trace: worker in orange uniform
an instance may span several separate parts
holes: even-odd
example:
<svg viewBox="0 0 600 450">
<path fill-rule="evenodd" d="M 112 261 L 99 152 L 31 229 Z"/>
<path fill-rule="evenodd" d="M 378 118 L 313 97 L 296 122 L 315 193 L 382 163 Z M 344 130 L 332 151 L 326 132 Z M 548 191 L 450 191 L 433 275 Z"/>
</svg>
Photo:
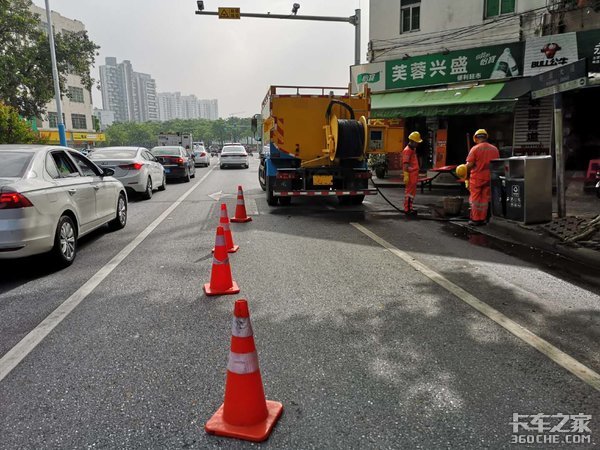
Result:
<svg viewBox="0 0 600 450">
<path fill-rule="evenodd" d="M 416 194 L 419 170 L 419 164 L 416 151 L 419 144 L 423 142 L 419 132 L 414 131 L 408 135 L 408 144 L 404 149 L 402 153 L 403 172 L 405 188 L 405 193 L 404 212 L 408 215 L 415 215 L 416 211 L 413 209 L 413 205 Z"/>
<path fill-rule="evenodd" d="M 475 132 L 474 139 L 475 145 L 471 149 L 467 158 L 467 170 L 469 174 L 469 179 L 470 201 L 471 206 L 470 215 L 470 224 L 478 226 L 486 224 L 489 204 L 491 197 L 491 186 L 490 161 L 500 157 L 498 148 L 488 142 L 488 132 L 484 129 L 480 129 Z"/>
</svg>

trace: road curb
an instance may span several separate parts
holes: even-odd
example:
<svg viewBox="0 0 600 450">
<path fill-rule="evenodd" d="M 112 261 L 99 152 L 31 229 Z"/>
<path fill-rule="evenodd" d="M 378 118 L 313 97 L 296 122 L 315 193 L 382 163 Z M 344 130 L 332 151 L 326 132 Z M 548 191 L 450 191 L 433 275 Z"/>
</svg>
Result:
<svg viewBox="0 0 600 450">
<path fill-rule="evenodd" d="M 549 236 L 544 233 L 524 228 L 520 224 L 502 219 L 496 218 L 492 218 L 487 226 L 477 227 L 473 227 L 467 224 L 460 225 L 485 235 L 511 243 L 517 243 L 527 245 L 549 252 L 558 254 L 568 259 L 579 262 L 600 270 L 600 252 L 584 248 L 570 247 Z"/>
</svg>

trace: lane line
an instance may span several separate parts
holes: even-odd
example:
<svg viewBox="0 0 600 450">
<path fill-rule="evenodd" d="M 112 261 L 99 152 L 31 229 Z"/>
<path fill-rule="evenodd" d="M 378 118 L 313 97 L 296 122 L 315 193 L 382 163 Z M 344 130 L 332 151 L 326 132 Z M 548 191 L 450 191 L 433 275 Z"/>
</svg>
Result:
<svg viewBox="0 0 600 450">
<path fill-rule="evenodd" d="M 59 324 L 133 251 L 137 247 L 207 178 L 214 169 L 214 165 L 208 172 L 180 197 L 156 219 L 141 232 L 125 247 L 76 291 L 59 306 L 0 359 L 0 382 Z"/>
<path fill-rule="evenodd" d="M 254 216 L 259 215 L 259 213 L 257 205 L 256 200 L 252 198 L 248 198 L 250 199 L 245 199 L 246 208 L 247 212 L 247 215 L 251 216 L 256 215 Z"/>
<path fill-rule="evenodd" d="M 409 254 L 397 248 L 363 226 L 357 223 L 349 223 L 355 228 L 383 247 L 415 269 L 487 317 L 495 322 L 520 339 L 537 350 L 562 367 L 570 372 L 595 389 L 600 391 L 600 374 L 589 368 L 543 339 L 517 323 L 471 294 L 419 261 Z"/>
</svg>

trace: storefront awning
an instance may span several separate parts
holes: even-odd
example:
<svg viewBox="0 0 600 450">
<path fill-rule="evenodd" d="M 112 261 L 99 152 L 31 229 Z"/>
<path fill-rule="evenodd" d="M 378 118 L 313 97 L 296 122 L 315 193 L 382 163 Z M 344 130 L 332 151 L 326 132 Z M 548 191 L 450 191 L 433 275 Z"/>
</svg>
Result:
<svg viewBox="0 0 600 450">
<path fill-rule="evenodd" d="M 506 83 L 495 83 L 464 88 L 444 89 L 433 89 L 381 94 L 373 94 L 371 103 L 372 117 L 380 118 L 432 116 L 472 115 L 481 114 L 512 113 L 515 103 L 514 99 L 494 100 Z"/>
<path fill-rule="evenodd" d="M 514 100 L 527 94 L 531 91 L 531 78 L 528 77 L 526 78 L 517 79 L 506 82 L 502 88 L 499 92 L 495 97 L 494 100 Z"/>
</svg>

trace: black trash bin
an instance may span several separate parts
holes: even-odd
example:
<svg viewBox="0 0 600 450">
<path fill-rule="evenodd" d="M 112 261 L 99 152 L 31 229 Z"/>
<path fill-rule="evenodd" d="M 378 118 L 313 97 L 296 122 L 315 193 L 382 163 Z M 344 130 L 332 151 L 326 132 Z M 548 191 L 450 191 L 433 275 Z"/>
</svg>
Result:
<svg viewBox="0 0 600 450">
<path fill-rule="evenodd" d="M 507 158 L 503 158 L 490 161 L 491 187 L 491 212 L 493 216 L 500 217 L 506 217 L 507 212 L 506 209 L 506 201 L 507 197 L 506 190 L 506 174 L 508 167 Z"/>
</svg>

